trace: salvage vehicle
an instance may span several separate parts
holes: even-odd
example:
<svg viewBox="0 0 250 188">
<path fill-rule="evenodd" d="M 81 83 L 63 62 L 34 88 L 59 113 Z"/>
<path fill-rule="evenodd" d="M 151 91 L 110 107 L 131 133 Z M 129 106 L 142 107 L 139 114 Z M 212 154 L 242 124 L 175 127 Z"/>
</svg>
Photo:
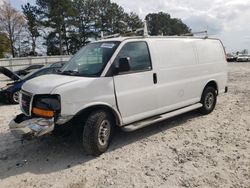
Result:
<svg viewBox="0 0 250 188">
<path fill-rule="evenodd" d="M 82 132 L 81 142 L 87 154 L 98 156 L 107 150 L 116 127 L 128 132 L 134 131 L 149 125 L 192 110 L 198 109 L 203 114 L 209 114 L 214 110 L 218 95 L 227 91 L 227 65 L 224 48 L 220 40 L 216 39 L 191 37 L 150 37 L 144 32 L 144 36 L 111 38 L 93 42 L 82 48 L 61 70 L 60 74 L 43 76 L 30 80 L 23 85 L 21 92 L 20 105 L 23 113 L 17 116 L 9 124 L 10 130 L 16 137 L 23 138 L 38 137 L 52 132 L 57 127 L 66 126 L 76 126 L 76 121 Z"/>
<path fill-rule="evenodd" d="M 67 62 L 68 61 L 60 61 L 58 62 L 57 62 L 50 64 L 50 67 L 56 67 L 60 68 L 64 66 Z"/>
<path fill-rule="evenodd" d="M 239 54 L 236 60 L 238 62 L 247 62 L 249 59 L 248 60 L 249 56 L 244 54 L 240 54 L 240 56 Z"/>
<path fill-rule="evenodd" d="M 34 71 L 43 67 L 45 65 L 35 64 L 34 65 L 30 65 L 24 68 L 20 69 L 16 71 L 15 70 L 15 74 L 16 74 L 20 76 L 24 76 Z"/>
<path fill-rule="evenodd" d="M 56 67 L 51 67 L 51 65 L 50 65 L 43 68 L 30 73 L 23 77 L 18 77 L 18 79 L 14 79 L 14 82 L 10 83 L 8 83 L 5 87 L 1 88 L 0 89 L 0 94 L 4 99 L 1 100 L 6 101 L 7 101 L 12 104 L 18 104 L 19 100 L 19 91 L 20 91 L 23 84 L 27 81 L 36 77 L 43 75 L 57 73 L 58 69 L 59 71 L 61 67 L 55 66 Z M 4 74 L 10 78 L 12 78 L 16 76 L 17 75 L 10 71 L 9 74 Z"/>
<path fill-rule="evenodd" d="M 6 76 L 12 80 L 19 80 L 20 78 L 21 77 L 7 68 L 0 66 L 0 73 L 4 74 Z"/>
</svg>

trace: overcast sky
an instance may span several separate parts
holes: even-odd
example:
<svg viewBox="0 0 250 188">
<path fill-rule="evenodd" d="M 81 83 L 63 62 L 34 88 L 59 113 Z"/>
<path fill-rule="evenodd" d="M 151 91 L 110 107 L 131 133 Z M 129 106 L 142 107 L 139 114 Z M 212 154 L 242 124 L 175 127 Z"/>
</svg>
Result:
<svg viewBox="0 0 250 188">
<path fill-rule="evenodd" d="M 244 49 L 248 49 L 250 52 L 250 0 L 180 0 L 112 0 L 122 6 L 127 12 L 132 11 L 138 14 L 143 19 L 148 13 L 157 12 L 161 11 L 169 13 L 172 17 L 181 18 L 185 24 L 186 24 L 194 31 L 208 30 L 209 36 L 214 37 L 220 38 L 223 42 L 226 47 L 226 50 L 230 52 Z M 21 4 L 29 2 L 34 3 L 36 0 L 10 0 L 12 5 L 20 10 Z"/>
</svg>

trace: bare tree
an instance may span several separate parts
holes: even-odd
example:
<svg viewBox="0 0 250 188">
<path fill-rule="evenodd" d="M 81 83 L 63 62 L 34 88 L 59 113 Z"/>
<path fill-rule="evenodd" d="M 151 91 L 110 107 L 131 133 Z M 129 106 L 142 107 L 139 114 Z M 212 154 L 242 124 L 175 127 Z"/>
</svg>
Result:
<svg viewBox="0 0 250 188">
<path fill-rule="evenodd" d="M 25 23 L 25 19 L 22 13 L 18 11 L 9 4 L 11 3 L 4 2 L 2 6 L 0 8 L 0 30 L 1 30 L 7 34 L 10 41 L 12 55 L 15 57 L 15 43 L 19 36 Z"/>
</svg>

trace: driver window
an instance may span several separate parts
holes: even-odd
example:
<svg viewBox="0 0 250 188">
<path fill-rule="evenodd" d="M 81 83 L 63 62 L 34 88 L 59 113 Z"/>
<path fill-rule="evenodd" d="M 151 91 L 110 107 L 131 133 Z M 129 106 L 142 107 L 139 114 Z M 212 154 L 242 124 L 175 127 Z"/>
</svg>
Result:
<svg viewBox="0 0 250 188">
<path fill-rule="evenodd" d="M 131 72 L 141 71 L 152 70 L 151 63 L 148 47 L 146 43 L 147 42 L 131 42 L 124 45 L 116 58 L 115 63 L 118 63 L 120 58 L 124 58 L 129 57 L 131 61 L 130 66 L 131 68 Z"/>
</svg>

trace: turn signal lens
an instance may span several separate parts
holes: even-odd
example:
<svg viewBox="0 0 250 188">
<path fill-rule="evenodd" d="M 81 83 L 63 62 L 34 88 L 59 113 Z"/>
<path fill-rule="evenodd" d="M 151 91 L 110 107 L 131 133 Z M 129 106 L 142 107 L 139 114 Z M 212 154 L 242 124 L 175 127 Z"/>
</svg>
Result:
<svg viewBox="0 0 250 188">
<path fill-rule="evenodd" d="M 37 108 L 33 108 L 32 111 L 34 114 L 39 116 L 51 118 L 54 117 L 54 111 L 41 109 Z"/>
</svg>

